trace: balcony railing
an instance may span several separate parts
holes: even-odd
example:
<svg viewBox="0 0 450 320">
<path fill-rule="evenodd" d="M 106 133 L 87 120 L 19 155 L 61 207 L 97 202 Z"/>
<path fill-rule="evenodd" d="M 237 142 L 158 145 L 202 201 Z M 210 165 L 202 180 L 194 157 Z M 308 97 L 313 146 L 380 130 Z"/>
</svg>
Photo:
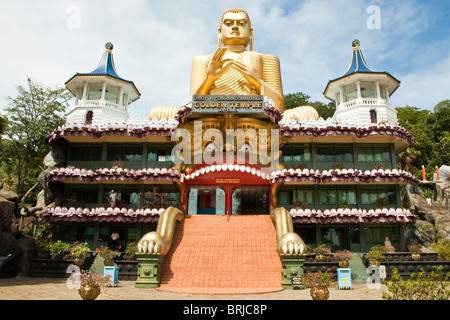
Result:
<svg viewBox="0 0 450 320">
<path fill-rule="evenodd" d="M 391 105 L 386 99 L 378 98 L 358 98 L 353 100 L 342 103 L 339 106 L 339 108 L 344 108 L 344 109 L 352 107 L 359 105 L 384 105 L 391 106 Z"/>
</svg>

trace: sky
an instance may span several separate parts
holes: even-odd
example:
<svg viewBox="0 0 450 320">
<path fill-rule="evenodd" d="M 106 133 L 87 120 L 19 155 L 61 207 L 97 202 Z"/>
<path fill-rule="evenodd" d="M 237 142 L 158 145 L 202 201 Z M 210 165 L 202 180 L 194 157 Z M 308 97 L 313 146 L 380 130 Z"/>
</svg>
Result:
<svg viewBox="0 0 450 320">
<path fill-rule="evenodd" d="M 230 8 L 243 8 L 249 13 L 254 34 L 254 51 L 276 55 L 280 61 L 284 93 L 302 92 L 310 96 L 312 101 L 330 102 L 322 95 L 328 81 L 344 74 L 349 67 L 353 40 L 360 39 L 360 47 L 370 68 L 376 71 L 387 71 L 402 82 L 390 100 L 394 107 L 410 106 L 430 110 L 439 102 L 450 98 L 450 1 L 381 0 L 377 1 L 353 0 L 224 0 L 220 1 L 202 0 L 148 0 L 109 0 L 105 1 L 49 0 L 0 0 L 0 110 L 8 104 L 8 97 L 16 97 L 18 85 L 25 84 L 28 77 L 48 87 L 61 87 L 77 72 L 83 73 L 93 71 L 100 61 L 107 42 L 112 42 L 116 69 L 120 77 L 134 82 L 141 94 L 141 98 L 130 105 L 129 112 L 132 119 L 148 117 L 151 109 L 159 105 L 180 106 L 189 95 L 191 62 L 193 57 L 214 52 L 217 46 L 217 31 L 223 11 Z"/>
</svg>

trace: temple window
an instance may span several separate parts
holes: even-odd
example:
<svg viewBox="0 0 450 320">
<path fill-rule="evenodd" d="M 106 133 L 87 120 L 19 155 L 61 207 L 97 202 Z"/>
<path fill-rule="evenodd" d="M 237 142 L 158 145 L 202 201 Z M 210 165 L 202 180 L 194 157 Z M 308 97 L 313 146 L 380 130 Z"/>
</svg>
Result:
<svg viewBox="0 0 450 320">
<path fill-rule="evenodd" d="M 342 207 L 346 207 L 353 206 L 357 204 L 355 188 L 353 187 L 320 187 L 319 190 L 319 205 L 325 205 L 330 206 L 330 208 Z"/>
<path fill-rule="evenodd" d="M 64 205 L 67 207 L 72 207 L 76 208 L 81 207 L 87 207 L 92 206 L 98 203 L 98 193 L 99 191 L 98 187 L 94 187 L 85 185 L 79 185 L 75 186 L 70 186 L 66 187 Z"/>
<path fill-rule="evenodd" d="M 101 161 L 102 153 L 102 144 L 99 143 L 95 144 L 74 144 L 72 143 L 69 150 L 68 161 Z"/>
<path fill-rule="evenodd" d="M 322 162 L 353 162 L 353 150 L 351 144 L 317 144 L 317 161 Z"/>
<path fill-rule="evenodd" d="M 357 86 L 355 82 L 344 87 L 345 100 L 347 101 L 354 100 L 358 97 L 357 90 Z"/>
<path fill-rule="evenodd" d="M 92 112 L 94 111 L 90 110 L 86 113 L 85 121 L 85 125 L 89 125 L 92 124 L 93 118 L 94 113 Z"/>
<path fill-rule="evenodd" d="M 370 112 L 370 122 L 373 123 L 377 123 L 377 115 L 376 110 L 371 109 L 369 112 Z"/>
<path fill-rule="evenodd" d="M 102 95 L 102 91 L 103 85 L 101 84 L 89 84 L 88 88 L 88 92 L 87 99 L 90 100 L 100 100 Z"/>
<path fill-rule="evenodd" d="M 116 200 L 116 206 L 120 208 L 124 207 L 129 209 L 129 205 L 133 205 L 136 209 L 139 202 L 139 193 L 140 187 L 127 186 L 121 185 L 123 186 L 108 186 L 104 188 L 103 197 L 103 206 L 108 207 L 109 200 L 109 196 L 113 190 L 117 193 Z"/>
<path fill-rule="evenodd" d="M 143 157 L 143 148 L 141 144 L 109 144 L 107 152 L 107 161 L 142 161 Z"/>
<path fill-rule="evenodd" d="M 310 162 L 311 160 L 311 148 L 309 144 L 288 144 L 283 147 L 281 161 L 286 162 Z"/>
<path fill-rule="evenodd" d="M 312 187 L 307 187 L 283 186 L 279 193 L 279 204 L 289 208 L 293 207 L 292 200 L 299 200 L 305 202 L 308 208 L 312 209 L 314 205 L 314 191 Z"/>
<path fill-rule="evenodd" d="M 172 157 L 171 152 L 173 148 L 173 145 L 167 144 L 149 144 L 147 156 L 147 161 L 162 162 L 168 162 L 172 161 Z"/>
<path fill-rule="evenodd" d="M 376 94 L 377 95 L 374 82 L 361 82 L 361 94 L 362 98 L 377 98 Z"/>
<path fill-rule="evenodd" d="M 397 207 L 397 201 L 394 186 L 361 186 L 361 204 L 366 205 L 373 206 L 377 208 L 388 207 Z"/>
<path fill-rule="evenodd" d="M 391 162 L 391 157 L 390 148 L 388 144 L 357 144 L 357 160 L 361 162 Z"/>
<path fill-rule="evenodd" d="M 106 87 L 105 96 L 105 100 L 112 103 L 116 104 L 118 103 L 119 89 L 118 87 L 107 85 Z"/>
</svg>

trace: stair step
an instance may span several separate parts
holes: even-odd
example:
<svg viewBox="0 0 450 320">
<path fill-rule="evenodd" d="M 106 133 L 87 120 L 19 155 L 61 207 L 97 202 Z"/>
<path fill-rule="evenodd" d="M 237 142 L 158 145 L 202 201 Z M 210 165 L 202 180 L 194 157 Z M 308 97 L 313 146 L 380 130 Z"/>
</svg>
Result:
<svg viewBox="0 0 450 320">
<path fill-rule="evenodd" d="M 255 215 L 231 216 L 228 222 L 226 216 L 220 216 L 198 215 L 199 216 L 189 216 L 176 227 L 171 251 L 167 254 L 162 266 L 161 284 L 158 290 L 164 291 L 203 294 L 237 294 L 265 292 L 281 291 L 281 261 L 276 250 L 276 232 L 269 215 Z"/>
<path fill-rule="evenodd" d="M 369 275 L 366 268 L 363 264 L 361 259 L 358 253 L 353 253 L 352 258 L 349 262 L 350 262 L 349 268 L 351 268 L 352 278 L 352 282 L 355 283 L 366 283 L 367 279 L 368 279 Z"/>
</svg>

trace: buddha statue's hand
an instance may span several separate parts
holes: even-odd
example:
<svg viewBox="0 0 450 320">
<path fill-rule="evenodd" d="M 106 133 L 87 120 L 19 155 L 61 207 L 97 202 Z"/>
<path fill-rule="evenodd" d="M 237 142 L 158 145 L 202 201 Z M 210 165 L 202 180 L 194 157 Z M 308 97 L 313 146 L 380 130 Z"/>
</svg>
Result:
<svg viewBox="0 0 450 320">
<path fill-rule="evenodd" d="M 212 57 L 207 66 L 206 75 L 207 79 L 211 81 L 214 81 L 218 79 L 230 66 L 229 61 L 231 61 L 231 59 L 225 59 L 221 60 L 226 52 L 226 48 L 221 48 L 216 50 Z"/>
<path fill-rule="evenodd" d="M 280 238 L 277 244 L 277 250 L 279 254 L 300 255 L 304 254 L 306 250 L 306 246 L 301 238 L 298 234 L 291 232 L 287 233 Z"/>
<path fill-rule="evenodd" d="M 138 252 L 141 253 L 147 253 L 151 254 L 160 253 L 165 254 L 168 250 L 168 249 L 165 242 L 160 235 L 156 232 L 149 232 L 142 237 L 138 243 L 137 248 L 138 246 Z"/>
<path fill-rule="evenodd" d="M 258 70 L 253 67 L 249 65 L 246 65 L 236 60 L 230 60 L 232 61 L 228 62 L 227 67 L 232 65 L 234 69 L 240 72 L 249 83 L 259 91 L 261 90 L 261 75 L 258 71 Z"/>
</svg>

